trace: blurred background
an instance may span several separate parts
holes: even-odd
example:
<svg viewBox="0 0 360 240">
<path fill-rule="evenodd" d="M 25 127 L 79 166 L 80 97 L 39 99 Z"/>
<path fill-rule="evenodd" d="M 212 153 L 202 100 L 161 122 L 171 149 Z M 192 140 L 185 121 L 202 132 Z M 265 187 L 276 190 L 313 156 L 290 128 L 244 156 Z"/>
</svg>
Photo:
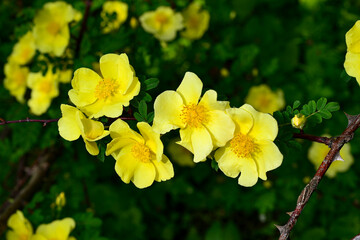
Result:
<svg viewBox="0 0 360 240">
<path fill-rule="evenodd" d="M 34 226 L 60 218 L 73 217 L 77 225 L 72 235 L 79 239 L 184 239 L 188 240 L 243 239 L 277 239 L 279 233 L 273 224 L 284 225 L 290 217 L 285 213 L 294 210 L 298 195 L 317 170 L 308 158 L 309 141 L 300 141 L 302 149 L 283 151 L 284 161 L 280 167 L 268 173 L 268 181 L 259 180 L 255 187 L 247 188 L 238 185 L 237 180 L 226 177 L 221 171 L 214 170 L 210 160 L 194 165 L 187 152 L 172 144 L 179 132 L 172 132 L 162 137 L 166 154 L 174 164 L 175 177 L 168 181 L 154 184 L 147 189 L 137 189 L 132 183 L 124 184 L 114 170 L 115 159 L 107 156 L 103 162 L 87 153 L 82 140 L 67 142 L 58 135 L 57 123 L 50 123 L 45 127 L 37 123 L 25 123 L 0 126 L 0 203 L 5 202 L 17 184 L 18 179 L 43 156 L 51 155 L 51 165 L 34 195 L 22 203 L 24 214 Z M 142 28 L 139 22 L 130 23 L 132 18 L 137 19 L 145 12 L 154 10 L 160 6 L 170 6 L 177 12 L 183 11 L 191 2 L 183 0 L 171 0 L 123 1 L 129 6 L 127 19 L 118 30 L 105 34 L 100 31 L 103 0 L 93 0 L 79 54 L 75 56 L 71 67 L 74 71 L 80 67 L 95 69 L 100 57 L 107 53 L 127 53 L 130 62 L 140 79 L 157 78 L 161 81 L 158 87 L 149 91 L 149 112 L 156 96 L 164 90 L 176 90 L 187 70 L 196 73 L 204 83 L 204 90 L 213 89 L 217 91 L 220 100 L 230 100 L 231 106 L 238 107 L 244 104 L 251 88 L 265 83 L 273 92 L 282 92 L 286 104 L 291 106 L 296 99 L 303 103 L 323 97 L 340 104 L 341 110 L 315 128 L 306 129 L 306 133 L 317 135 L 328 134 L 335 136 L 341 134 L 347 124 L 344 112 L 351 114 L 360 114 L 360 88 L 356 80 L 347 76 L 343 67 L 346 51 L 345 34 L 360 17 L 360 1 L 350 0 L 208 0 L 199 1 L 210 14 L 209 27 L 201 38 L 194 40 L 186 38 L 179 33 L 173 41 L 161 42 Z M 356 162 L 345 172 L 337 174 L 335 178 L 324 177 L 317 191 L 309 201 L 291 235 L 293 239 L 349 239 L 360 232 L 360 166 L 357 162 L 360 157 L 360 138 L 356 135 L 351 144 L 351 152 Z M 59 96 L 53 99 L 50 108 L 41 117 L 32 115 L 27 104 L 18 102 L 3 85 L 4 67 L 15 43 L 31 28 L 35 14 L 47 1 L 43 0 L 25 1 L 2 0 L 0 7 L 0 117 L 7 120 L 34 118 L 49 119 L 61 117 L 60 103 L 70 103 L 67 93 L 71 87 L 70 83 L 59 85 Z M 66 194 L 66 204 L 59 214 L 52 205 L 60 191 Z M 76 41 L 81 25 L 81 21 L 71 28 L 70 49 L 76 49 Z M 83 14 L 86 6 L 84 1 L 66 1 Z M 33 63 L 30 68 L 38 68 L 38 63 Z M 29 99 L 29 89 L 24 98 Z"/>
</svg>

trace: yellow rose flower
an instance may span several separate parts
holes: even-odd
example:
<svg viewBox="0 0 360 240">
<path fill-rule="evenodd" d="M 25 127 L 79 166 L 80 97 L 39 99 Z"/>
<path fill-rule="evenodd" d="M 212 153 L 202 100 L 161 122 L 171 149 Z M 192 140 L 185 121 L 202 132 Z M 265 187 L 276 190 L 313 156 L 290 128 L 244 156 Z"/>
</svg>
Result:
<svg viewBox="0 0 360 240">
<path fill-rule="evenodd" d="M 354 161 L 353 155 L 352 157 L 351 152 L 350 144 L 348 143 L 344 145 L 340 151 L 340 155 L 343 159 L 344 161 L 339 160 L 335 161 L 331 164 L 329 168 L 326 172 L 325 175 L 330 178 L 334 178 L 336 176 L 337 172 L 344 172 L 348 170 L 353 163 Z M 319 169 L 318 168 L 330 150 L 329 147 L 324 144 L 313 142 L 310 148 L 309 147 L 308 156 L 309 160 L 314 164 L 315 169 Z M 325 137 L 331 137 L 328 135 L 322 135 Z"/>
<path fill-rule="evenodd" d="M 175 39 L 177 31 L 183 28 L 183 18 L 180 13 L 176 13 L 169 7 L 159 6 L 155 11 L 151 11 L 147 12 L 140 16 L 139 20 L 140 20 L 141 24 L 145 31 L 150 33 L 154 35 L 157 39 L 165 41 L 170 41 Z"/>
<path fill-rule="evenodd" d="M 271 114 L 276 111 L 280 110 L 285 106 L 285 102 L 282 90 L 279 89 L 278 91 L 274 92 L 267 85 L 263 84 L 260 85 L 251 87 L 247 96 L 245 99 L 245 103 L 249 104 L 255 108 L 257 110 L 264 113 L 269 113 Z"/>
<path fill-rule="evenodd" d="M 206 10 L 201 10 L 201 6 L 199 3 L 194 1 L 194 2 L 189 5 L 182 14 L 184 21 L 185 30 L 186 31 L 182 32 L 182 36 L 189 39 L 200 39 L 208 28 L 209 24 L 210 16 L 209 12 Z"/>
<path fill-rule="evenodd" d="M 57 97 L 59 95 L 58 84 L 58 74 L 54 74 L 52 71 L 52 66 L 50 65 L 44 77 L 41 72 L 35 73 L 29 73 L 28 78 L 28 86 L 31 90 L 31 97 L 28 102 L 28 106 L 29 106 L 32 113 L 36 115 L 40 115 L 46 112 L 50 105 L 53 98 Z"/>
<path fill-rule="evenodd" d="M 163 153 L 163 145 L 160 139 L 160 134 L 156 132 L 145 122 L 136 123 L 141 135 L 131 129 L 128 124 L 120 119 L 119 119 L 110 125 L 110 135 L 113 140 L 107 145 L 106 155 L 112 155 L 116 161 L 115 170 L 121 178 L 123 182 L 128 183 L 132 181 L 137 188 L 145 188 L 151 185 L 155 181 L 159 182 L 171 179 L 174 175 L 173 167 L 170 161 Z"/>
<path fill-rule="evenodd" d="M 360 86 L 360 67 L 359 69 L 360 61 L 360 20 L 358 20 L 352 28 L 347 32 L 345 36 L 346 38 L 347 52 L 345 58 L 344 67 L 348 75 L 356 78 L 356 79 Z"/>
<path fill-rule="evenodd" d="M 35 40 L 35 44 L 38 50 L 43 53 L 51 53 L 57 56 L 62 56 L 65 50 L 69 43 L 70 35 L 69 27 L 69 23 L 73 21 L 78 20 L 79 16 L 78 12 L 69 4 L 65 2 L 61 1 L 52 2 L 46 3 L 42 9 L 37 13 L 34 19 L 34 26 L 33 33 Z"/>
<path fill-rule="evenodd" d="M 154 129 L 162 134 L 174 129 L 180 128 L 181 141 L 177 143 L 186 148 L 194 154 L 194 162 L 204 161 L 214 148 L 224 146 L 233 136 L 235 125 L 229 116 L 225 113 L 225 109 L 229 107 L 229 103 L 217 101 L 217 93 L 213 90 L 207 90 L 199 102 L 199 100 L 202 90 L 203 85 L 200 79 L 193 73 L 187 72 L 182 82 L 176 91 L 166 91 L 162 93 L 155 99 L 154 106 Z"/>
<path fill-rule="evenodd" d="M 33 229 L 30 222 L 26 219 L 21 211 L 17 210 L 16 213 L 12 214 L 8 220 L 7 225 L 13 230 L 9 230 L 6 234 L 6 239 L 9 240 L 30 240 L 33 235 Z"/>
<path fill-rule="evenodd" d="M 36 233 L 36 234 L 41 236 L 43 238 L 39 239 L 40 240 L 75 240 L 75 238 L 73 237 L 69 237 L 70 232 L 75 228 L 75 221 L 71 218 L 65 218 L 61 220 L 56 220 L 48 224 L 42 224 L 37 228 Z"/>
<path fill-rule="evenodd" d="M 239 108 L 232 108 L 227 110 L 227 113 L 231 116 L 235 123 L 236 127 L 234 137 L 225 146 L 218 149 L 215 153 L 215 159 L 218 163 L 219 168 L 227 176 L 235 178 L 241 173 L 238 182 L 240 185 L 248 187 L 255 185 L 258 179 L 267 180 L 266 172 L 274 169 L 280 166 L 283 160 L 283 156 L 273 141 L 276 137 L 278 132 L 278 126 L 276 121 L 271 115 L 259 112 L 258 112 L 251 106 L 246 104 Z"/>
<path fill-rule="evenodd" d="M 100 58 L 100 67 L 103 78 L 101 77 L 95 72 L 87 68 L 81 68 L 75 71 L 74 76 L 71 83 L 73 88 L 69 92 L 70 100 L 84 113 L 91 118 L 97 118 L 105 115 L 106 117 L 117 118 L 122 114 L 123 106 L 128 106 L 130 100 L 140 92 L 140 83 L 130 65 L 126 54 L 116 55 L 118 54 L 106 54 Z"/>
<path fill-rule="evenodd" d="M 58 76 L 58 81 L 62 83 L 69 83 L 71 81 L 73 73 L 73 70 L 71 69 L 64 69 L 62 70 L 58 70 L 59 78 Z"/>
<path fill-rule="evenodd" d="M 101 15 L 101 16 L 103 20 L 101 23 L 102 28 L 104 33 L 108 33 L 115 30 L 119 29 L 119 28 L 123 22 L 127 19 L 128 13 L 128 5 L 125 3 L 118 1 L 108 1 L 103 4 Z M 115 13 L 116 15 L 115 19 L 111 20 L 107 15 L 110 15 Z"/>
<path fill-rule="evenodd" d="M 68 105 L 62 104 L 61 106 L 62 118 L 59 119 L 58 124 L 58 128 L 60 136 L 66 140 L 71 141 L 77 140 L 81 135 L 84 141 L 87 151 L 92 155 L 99 155 L 99 150 L 96 141 L 101 139 L 109 135 L 109 131 L 105 130 L 103 124 L 100 122 L 86 118 L 82 112 L 76 108 Z"/>
<path fill-rule="evenodd" d="M 34 38 L 32 32 L 28 32 L 23 36 L 19 39 L 18 43 L 16 43 L 10 56 L 9 57 L 9 61 L 12 62 L 22 65 L 29 63 L 32 59 L 35 54 L 36 49 L 35 46 Z"/>
<path fill-rule="evenodd" d="M 4 71 L 5 75 L 4 84 L 5 88 L 9 90 L 11 95 L 15 97 L 19 102 L 23 103 L 24 101 L 24 95 L 26 91 L 27 82 L 27 78 L 29 73 L 29 68 L 25 67 L 22 67 L 15 63 L 11 62 L 8 62 L 4 67 Z"/>
</svg>

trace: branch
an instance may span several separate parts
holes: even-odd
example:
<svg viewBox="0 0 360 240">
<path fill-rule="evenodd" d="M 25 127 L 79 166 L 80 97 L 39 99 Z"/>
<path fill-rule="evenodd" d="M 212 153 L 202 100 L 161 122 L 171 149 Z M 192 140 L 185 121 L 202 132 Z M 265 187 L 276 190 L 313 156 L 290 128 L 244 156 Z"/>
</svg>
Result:
<svg viewBox="0 0 360 240">
<path fill-rule="evenodd" d="M 348 121 L 348 125 L 342 134 L 334 139 L 331 144 L 331 148 L 329 152 L 319 167 L 316 173 L 309 183 L 305 187 L 299 196 L 297 200 L 296 207 L 294 211 L 289 213 L 290 217 L 287 223 L 283 226 L 275 226 L 280 230 L 280 235 L 279 240 L 284 240 L 288 239 L 290 232 L 295 225 L 303 209 L 313 193 L 316 189 L 319 183 L 335 158 L 339 153 L 344 144 L 350 141 L 353 137 L 355 132 L 360 126 L 360 114 L 353 116 L 346 114 Z"/>
<path fill-rule="evenodd" d="M 81 26 L 80 32 L 78 37 L 77 40 L 75 50 L 75 57 L 78 57 L 80 52 L 80 48 L 83 37 L 84 34 L 86 29 L 88 17 L 89 16 L 90 8 L 92 4 L 92 2 L 91 0 L 87 0 L 86 3 L 86 7 L 83 20 Z"/>
<path fill-rule="evenodd" d="M 31 119 L 27 118 L 22 120 L 17 120 L 7 121 L 1 118 L 0 119 L 0 125 L 4 125 L 14 123 L 32 122 L 39 122 L 43 123 L 44 128 L 47 124 L 48 123 L 52 122 L 56 122 L 60 119 L 51 119 L 45 120 L 35 119 Z"/>
<path fill-rule="evenodd" d="M 295 138 L 303 139 L 308 140 L 315 142 L 326 144 L 326 145 L 331 146 L 331 145 L 334 140 L 331 138 L 326 137 L 322 137 L 306 134 L 305 134 L 301 132 L 299 133 L 294 133 L 293 136 Z"/>
</svg>

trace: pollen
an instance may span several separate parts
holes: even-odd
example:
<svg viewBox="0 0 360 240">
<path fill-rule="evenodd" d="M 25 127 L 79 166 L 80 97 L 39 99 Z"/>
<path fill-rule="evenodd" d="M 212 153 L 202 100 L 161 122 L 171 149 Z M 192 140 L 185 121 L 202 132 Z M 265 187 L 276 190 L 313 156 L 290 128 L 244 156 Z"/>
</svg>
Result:
<svg viewBox="0 0 360 240">
<path fill-rule="evenodd" d="M 149 148 L 145 145 L 140 143 L 135 143 L 137 144 L 134 144 L 131 150 L 132 154 L 135 158 L 140 160 L 142 162 L 146 163 L 150 162 L 151 158 L 151 152 Z"/>
<path fill-rule="evenodd" d="M 239 158 L 251 158 L 258 150 L 257 144 L 254 141 L 250 136 L 239 133 L 240 134 L 236 134 L 232 140 L 230 142 L 230 147 L 231 151 L 235 153 Z"/>
<path fill-rule="evenodd" d="M 204 106 L 200 105 L 193 104 L 189 104 L 184 106 L 181 112 L 180 117 L 183 123 L 184 123 L 191 127 L 196 128 L 200 127 L 203 124 L 209 121 L 209 118 L 208 111 Z"/>
<path fill-rule="evenodd" d="M 99 82 L 95 88 L 95 97 L 101 100 L 106 100 L 108 97 L 113 96 L 115 95 L 119 87 L 119 86 L 114 80 L 110 79 L 103 79 L 103 80 Z"/>
</svg>

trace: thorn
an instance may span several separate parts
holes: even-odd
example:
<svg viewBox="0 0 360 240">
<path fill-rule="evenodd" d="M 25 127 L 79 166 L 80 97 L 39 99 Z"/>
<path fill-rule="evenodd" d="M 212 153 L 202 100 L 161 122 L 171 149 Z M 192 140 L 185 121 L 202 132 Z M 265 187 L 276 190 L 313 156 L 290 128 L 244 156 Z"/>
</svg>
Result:
<svg viewBox="0 0 360 240">
<path fill-rule="evenodd" d="M 6 124 L 6 120 L 2 118 L 0 118 L 0 124 Z"/>
<path fill-rule="evenodd" d="M 290 217 L 294 211 L 290 211 L 292 212 L 286 212 L 286 215 L 287 213 Z"/>
<path fill-rule="evenodd" d="M 274 225 L 280 232 L 281 235 L 285 230 L 285 226 L 281 226 L 274 224 Z"/>
<path fill-rule="evenodd" d="M 345 162 L 343 158 L 341 157 L 340 152 L 337 152 L 334 158 L 333 162 L 338 161 L 340 161 Z"/>
<path fill-rule="evenodd" d="M 350 126 L 355 120 L 358 116 L 360 116 L 360 114 L 358 115 L 350 115 L 345 112 L 344 112 L 348 120 L 348 126 Z"/>
</svg>

